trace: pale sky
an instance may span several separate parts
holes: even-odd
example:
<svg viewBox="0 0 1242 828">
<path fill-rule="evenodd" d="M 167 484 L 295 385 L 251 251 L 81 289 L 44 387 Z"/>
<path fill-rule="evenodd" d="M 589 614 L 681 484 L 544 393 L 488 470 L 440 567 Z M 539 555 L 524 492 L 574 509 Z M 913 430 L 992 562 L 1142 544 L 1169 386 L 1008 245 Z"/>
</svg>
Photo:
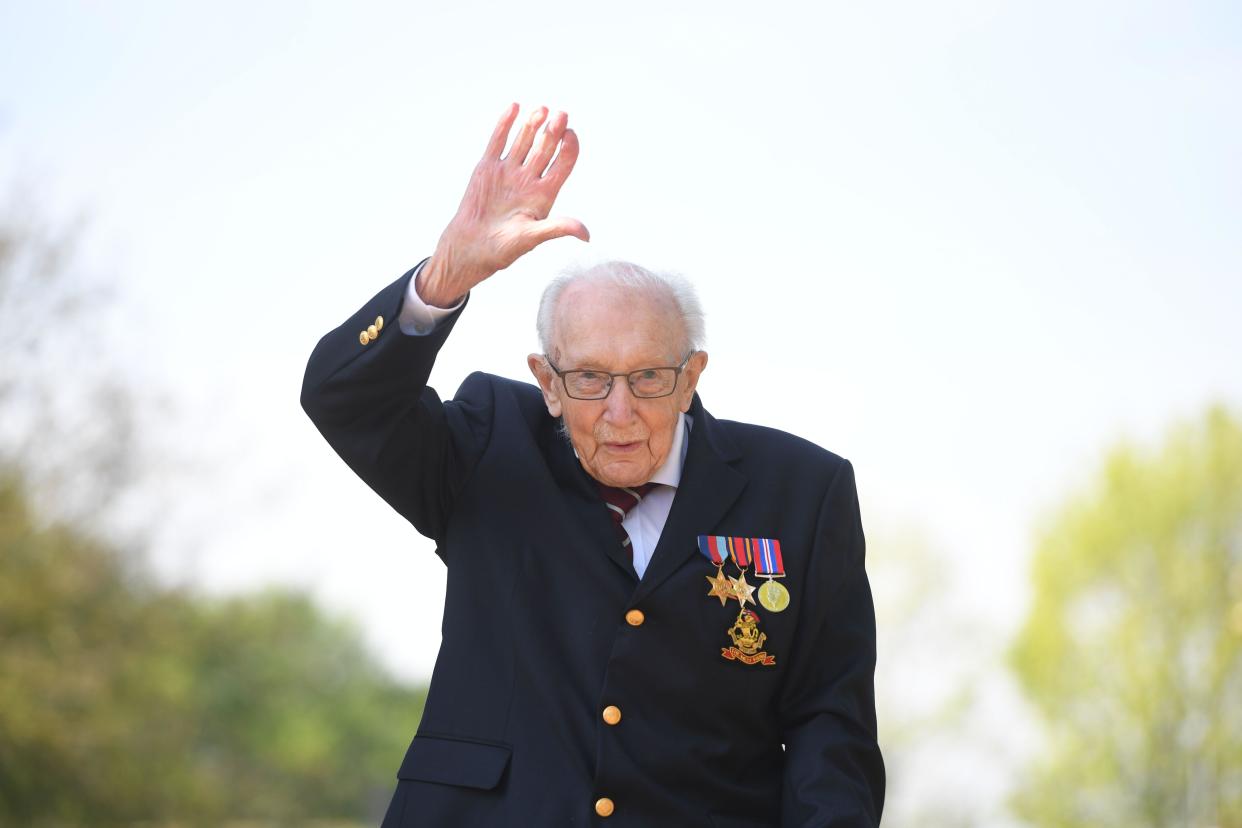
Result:
<svg viewBox="0 0 1242 828">
<path fill-rule="evenodd" d="M 684 273 L 699 286 L 708 314 L 710 365 L 699 390 L 713 415 L 788 429 L 854 462 L 868 534 L 883 539 L 893 527 L 916 526 L 952 563 L 958 600 L 999 631 L 1014 628 L 1026 604 L 1026 566 L 1035 529 L 1061 499 L 1087 481 L 1106 448 L 1125 435 L 1145 442 L 1215 400 L 1242 406 L 1242 106 L 1242 8 L 1231 2 L 958 2 L 942 3 L 628 3 L 624 4 L 6 3 L 0 6 L 0 181 L 32 182 L 50 216 L 89 215 L 92 264 L 119 277 L 134 376 L 167 390 L 181 413 L 162 425 L 211 468 L 164 527 L 172 539 L 160 563 L 171 577 L 225 590 L 276 582 L 306 586 L 333 609 L 354 615 L 387 662 L 405 676 L 427 677 L 437 647 L 443 572 L 428 543 L 356 480 L 319 437 L 297 404 L 303 366 L 316 340 L 432 249 L 502 108 L 510 101 L 565 109 L 582 142 L 581 159 L 555 210 L 586 222 L 592 242 L 554 241 L 479 288 L 437 364 L 432 383 L 447 396 L 472 369 L 524 378 L 537 296 L 548 276 L 574 260 L 619 257 Z"/>
</svg>

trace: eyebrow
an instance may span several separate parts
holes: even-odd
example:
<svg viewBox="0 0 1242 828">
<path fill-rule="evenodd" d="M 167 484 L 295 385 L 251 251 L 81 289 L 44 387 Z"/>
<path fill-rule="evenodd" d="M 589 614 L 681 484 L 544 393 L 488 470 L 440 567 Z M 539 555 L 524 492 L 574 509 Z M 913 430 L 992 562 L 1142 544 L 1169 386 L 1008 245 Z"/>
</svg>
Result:
<svg viewBox="0 0 1242 828">
<path fill-rule="evenodd" d="M 556 366 L 562 370 L 592 370 L 606 372 L 612 371 L 602 361 L 591 356 L 570 364 L 567 359 L 565 364 Z M 647 362 L 629 369 L 625 372 L 629 373 L 650 368 L 676 366 L 676 362 L 665 362 L 666 357 L 660 357 L 655 361 Z"/>
</svg>

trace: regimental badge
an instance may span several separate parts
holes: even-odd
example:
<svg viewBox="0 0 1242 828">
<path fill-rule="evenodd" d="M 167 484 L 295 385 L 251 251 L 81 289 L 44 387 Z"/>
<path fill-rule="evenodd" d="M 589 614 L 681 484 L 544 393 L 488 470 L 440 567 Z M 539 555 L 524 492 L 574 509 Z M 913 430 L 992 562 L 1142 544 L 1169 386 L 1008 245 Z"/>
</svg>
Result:
<svg viewBox="0 0 1242 828">
<path fill-rule="evenodd" d="M 758 627 L 760 620 L 756 612 L 742 607 L 733 625 L 726 632 L 733 641 L 733 646 L 720 649 L 722 657 L 728 660 L 734 660 L 749 665 L 776 666 L 776 656 L 767 653 L 761 649 L 767 637 Z"/>
</svg>

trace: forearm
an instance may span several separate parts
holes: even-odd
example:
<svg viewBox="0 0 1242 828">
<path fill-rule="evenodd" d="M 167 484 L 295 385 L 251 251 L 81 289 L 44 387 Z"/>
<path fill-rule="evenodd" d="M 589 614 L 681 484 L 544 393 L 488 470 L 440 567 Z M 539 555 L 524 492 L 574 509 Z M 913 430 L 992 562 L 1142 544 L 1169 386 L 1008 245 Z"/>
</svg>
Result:
<svg viewBox="0 0 1242 828">
<path fill-rule="evenodd" d="M 407 336 L 398 327 L 404 294 L 413 276 L 413 270 L 378 293 L 343 324 L 322 338 L 308 361 L 301 396 L 302 406 L 329 444 L 359 477 L 425 534 L 434 534 L 443 519 L 452 487 L 450 455 L 462 453 L 454 443 L 442 402 L 426 385 L 437 354 L 456 321 L 454 313 L 427 336 Z M 377 336 L 362 336 L 374 324 Z M 378 316 L 385 321 L 382 328 L 375 324 Z"/>
</svg>

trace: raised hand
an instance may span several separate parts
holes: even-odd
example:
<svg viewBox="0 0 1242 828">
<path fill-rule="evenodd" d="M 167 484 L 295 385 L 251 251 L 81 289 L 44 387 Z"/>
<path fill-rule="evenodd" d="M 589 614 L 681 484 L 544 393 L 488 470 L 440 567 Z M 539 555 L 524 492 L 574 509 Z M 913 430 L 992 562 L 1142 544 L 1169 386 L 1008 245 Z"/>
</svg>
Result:
<svg viewBox="0 0 1242 828">
<path fill-rule="evenodd" d="M 517 104 L 511 104 L 500 118 L 481 160 L 476 166 L 455 216 L 442 234 L 432 258 L 420 273 L 417 288 L 420 297 L 429 304 L 445 307 L 455 304 L 466 292 L 546 240 L 571 235 L 587 242 L 590 234 L 580 221 L 570 218 L 547 218 L 557 195 L 576 163 L 579 147 L 576 134 L 567 127 L 567 114 L 555 111 L 549 119 L 546 107 L 538 107 L 520 128 L 507 156 L 502 154 L 519 110 Z"/>
</svg>

